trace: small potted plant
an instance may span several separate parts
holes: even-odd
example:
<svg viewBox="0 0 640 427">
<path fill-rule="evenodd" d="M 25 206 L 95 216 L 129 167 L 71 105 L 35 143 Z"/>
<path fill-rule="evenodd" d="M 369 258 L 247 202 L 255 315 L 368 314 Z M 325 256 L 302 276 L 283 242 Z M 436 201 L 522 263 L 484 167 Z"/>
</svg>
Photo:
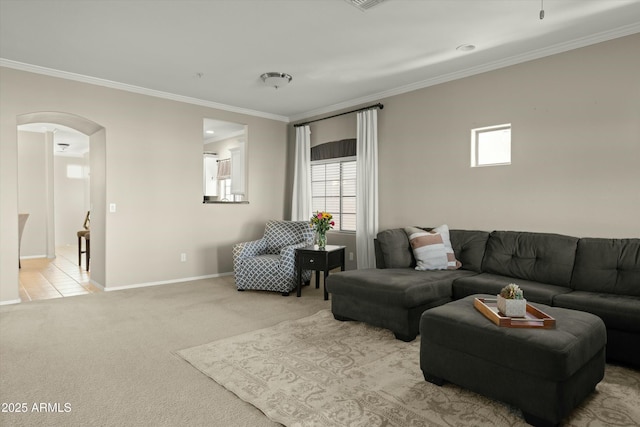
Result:
<svg viewBox="0 0 640 427">
<path fill-rule="evenodd" d="M 497 297 L 497 306 L 501 314 L 508 317 L 525 317 L 526 311 L 526 299 L 524 299 L 522 290 L 515 283 L 510 283 L 502 289 Z"/>
</svg>

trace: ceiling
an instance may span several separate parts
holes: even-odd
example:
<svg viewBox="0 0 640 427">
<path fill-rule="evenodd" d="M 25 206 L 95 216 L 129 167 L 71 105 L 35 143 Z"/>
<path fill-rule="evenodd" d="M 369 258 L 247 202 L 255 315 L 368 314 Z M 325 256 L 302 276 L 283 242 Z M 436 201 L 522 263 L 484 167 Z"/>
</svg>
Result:
<svg viewBox="0 0 640 427">
<path fill-rule="evenodd" d="M 204 144 L 211 143 L 234 137 L 245 137 L 246 125 L 242 124 L 218 120 L 207 118 L 203 118 L 203 138 Z"/>
<path fill-rule="evenodd" d="M 69 157 L 81 157 L 89 151 L 89 137 L 74 129 L 60 124 L 44 123 L 30 123 L 17 126 L 19 131 L 24 131 L 42 133 L 49 132 L 53 132 L 53 144 L 54 156 Z"/>
<path fill-rule="evenodd" d="M 640 0 L 387 0 L 363 12 L 345 0 L 168 0 L 164 1 L 138 0 L 0 0 L 0 65 L 58 76 L 285 121 L 297 120 L 372 101 L 389 96 L 634 33 L 640 32 Z M 259 76 L 272 71 L 292 74 L 292 83 L 278 89 L 265 86 Z M 476 49 L 464 52 L 455 48 L 469 43 Z M 544 19 L 538 19 L 542 4 L 546 13 Z"/>
</svg>

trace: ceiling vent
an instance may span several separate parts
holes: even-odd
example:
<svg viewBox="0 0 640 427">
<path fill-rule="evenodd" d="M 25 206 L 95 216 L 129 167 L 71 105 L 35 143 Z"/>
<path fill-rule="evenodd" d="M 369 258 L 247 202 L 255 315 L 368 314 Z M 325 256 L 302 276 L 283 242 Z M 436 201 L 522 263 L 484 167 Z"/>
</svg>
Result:
<svg viewBox="0 0 640 427">
<path fill-rule="evenodd" d="M 381 3 L 386 0 L 344 0 L 362 11 L 366 11 L 371 8 Z"/>
</svg>

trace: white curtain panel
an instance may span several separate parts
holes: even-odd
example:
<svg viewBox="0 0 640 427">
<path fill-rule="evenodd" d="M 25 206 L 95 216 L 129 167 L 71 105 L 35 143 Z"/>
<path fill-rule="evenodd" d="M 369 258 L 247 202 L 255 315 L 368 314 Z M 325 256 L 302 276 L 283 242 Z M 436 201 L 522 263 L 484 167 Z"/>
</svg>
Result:
<svg viewBox="0 0 640 427">
<path fill-rule="evenodd" d="M 292 202 L 292 210 L 291 219 L 295 221 L 308 221 L 311 216 L 312 205 L 311 180 L 311 165 L 310 128 L 307 124 L 307 126 L 300 126 L 296 128 L 295 164 L 294 171 Z"/>
<path fill-rule="evenodd" d="M 358 269 L 375 268 L 375 257 L 374 240 L 378 231 L 378 160 L 377 109 L 371 109 L 357 113 L 357 208 L 356 229 L 357 261 Z"/>
</svg>

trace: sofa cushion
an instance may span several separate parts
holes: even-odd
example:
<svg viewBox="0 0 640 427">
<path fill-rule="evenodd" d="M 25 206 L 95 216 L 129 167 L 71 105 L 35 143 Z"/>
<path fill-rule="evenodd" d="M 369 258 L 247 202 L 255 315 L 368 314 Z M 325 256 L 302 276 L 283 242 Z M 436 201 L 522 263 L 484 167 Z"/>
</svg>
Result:
<svg viewBox="0 0 640 427">
<path fill-rule="evenodd" d="M 552 305 L 555 296 L 566 293 L 571 292 L 571 288 L 548 284 L 487 273 L 483 273 L 474 276 L 458 278 L 453 283 L 453 299 L 460 299 L 473 294 L 481 293 L 495 295 L 499 294 L 501 289 L 510 283 L 515 283 L 522 289 L 525 300 L 550 305 Z"/>
<path fill-rule="evenodd" d="M 571 283 L 572 288 L 583 291 L 621 295 L 640 296 L 640 239 L 616 239 L 594 238 L 583 238 L 578 241 L 576 256 Z"/>
<path fill-rule="evenodd" d="M 461 264 L 456 258 L 449 237 L 449 230 L 447 225 L 442 225 L 430 231 L 415 227 L 405 227 L 404 230 L 408 237 L 416 263 L 415 270 L 454 270 L 460 268 Z"/>
<path fill-rule="evenodd" d="M 479 273 L 481 272 L 482 261 L 485 251 L 487 241 L 489 236 L 489 232 L 472 230 L 462 230 L 450 229 L 450 240 L 456 257 L 462 264 L 462 269 L 473 271 Z"/>
<path fill-rule="evenodd" d="M 397 228 L 382 231 L 378 233 L 375 243 L 376 249 L 376 264 L 378 268 L 413 268 L 416 264 L 408 238 L 403 229 Z M 462 264 L 462 269 L 469 270 L 479 273 L 481 270 L 482 261 L 485 251 L 486 243 L 489 236 L 489 232 L 472 230 L 462 230 L 450 229 L 450 235 L 451 245 L 454 251 L 456 257 Z M 426 227 L 418 227 L 428 231 L 433 229 Z"/>
<path fill-rule="evenodd" d="M 574 291 L 569 293 L 555 296 L 553 302 L 554 306 L 589 312 L 594 314 L 600 317 L 608 328 L 623 330 L 631 332 L 640 333 L 640 297 L 632 296 L 622 296 L 604 293 L 598 293 L 579 291 Z"/>
<path fill-rule="evenodd" d="M 377 234 L 377 246 L 381 252 L 384 265 L 378 265 L 378 268 L 411 268 L 415 267 L 415 262 L 407 235 L 402 228 L 383 230 Z"/>
<path fill-rule="evenodd" d="M 375 269 L 371 268 L 334 273 L 327 277 L 326 285 L 328 292 L 334 294 L 351 296 L 370 301 L 372 300 L 384 305 L 393 306 L 414 307 L 433 300 L 438 300 L 451 297 L 451 282 L 456 278 L 476 274 L 472 272 L 461 270 L 450 270 L 418 271 L 410 268 L 400 269 Z"/>
<path fill-rule="evenodd" d="M 493 231 L 489 237 L 483 261 L 483 272 L 560 286 L 569 286 L 571 278 L 578 238 L 556 234 L 502 231 Z"/>
</svg>

